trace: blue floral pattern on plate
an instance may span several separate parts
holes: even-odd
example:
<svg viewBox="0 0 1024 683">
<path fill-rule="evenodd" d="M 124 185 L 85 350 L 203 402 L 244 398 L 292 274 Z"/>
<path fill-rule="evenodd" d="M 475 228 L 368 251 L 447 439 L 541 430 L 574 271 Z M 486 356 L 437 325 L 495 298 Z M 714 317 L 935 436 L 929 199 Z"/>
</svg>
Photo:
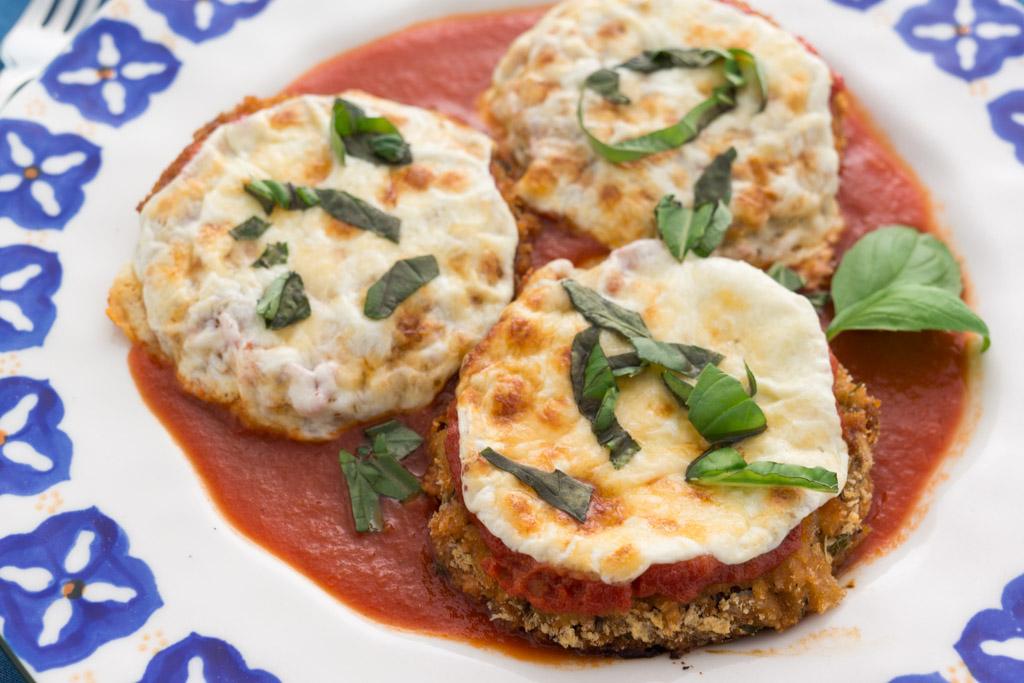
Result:
<svg viewBox="0 0 1024 683">
<path fill-rule="evenodd" d="M 77 36 L 68 51 L 57 57 L 44 72 L 41 82 L 53 99 L 75 106 L 86 118 L 118 126 L 144 113 L 152 95 L 166 89 L 175 78 L 181 64 L 166 46 L 144 39 L 136 27 L 125 22 L 101 19 Z"/>
<path fill-rule="evenodd" d="M 62 269 L 56 254 L 28 245 L 0 246 L 0 352 L 16 350 L 42 345 L 56 317 L 56 307 L 51 299 L 60 286 L 62 277 Z"/>
<path fill-rule="evenodd" d="M 1001 96 L 989 103 L 988 109 L 994 132 L 1000 137 L 1013 145 L 1017 159 L 1024 165 L 1024 90 L 1015 90 Z"/>
<path fill-rule="evenodd" d="M 265 8 L 270 0 L 146 0 L 146 4 L 152 9 L 164 15 L 172 31 L 197 43 L 217 37 L 230 31 L 237 20 L 253 16 Z"/>
<path fill-rule="evenodd" d="M 22 227 L 30 229 L 62 228 L 80 209 L 84 201 L 83 186 L 94 178 L 100 166 L 100 148 L 78 135 L 65 133 L 53 134 L 41 125 L 28 121 L 12 119 L 0 119 L 0 215 L 9 218 Z"/>
<path fill-rule="evenodd" d="M 903 14 L 895 28 L 908 45 L 916 50 L 931 53 L 935 63 L 940 69 L 968 81 L 992 75 L 998 71 L 1006 59 L 1024 54 L 1024 10 L 1002 4 L 997 0 L 929 0 L 923 4 L 912 7 Z"/>
<path fill-rule="evenodd" d="M 39 672 L 83 660 L 105 643 L 128 635 L 139 629 L 162 604 L 152 572 L 144 562 L 128 554 L 128 537 L 117 524 L 94 508 L 59 514 L 46 520 L 33 532 L 0 538 L 0 616 L 4 618 L 3 636 L 17 654 Z"/>
<path fill-rule="evenodd" d="M 890 683 L 949 683 L 939 673 L 934 672 L 927 674 L 913 674 L 900 676 L 891 680 Z"/>
<path fill-rule="evenodd" d="M 1022 648 L 1011 646 L 1024 644 L 1024 574 L 1007 583 L 1002 594 L 1001 609 L 988 609 L 981 611 L 971 618 L 954 647 L 974 677 L 982 683 L 1018 683 L 1024 680 L 1024 659 L 1019 658 Z M 1010 654 L 1016 650 L 1017 657 Z"/>
<path fill-rule="evenodd" d="M 835 3 L 847 7 L 863 10 L 867 10 L 883 1 L 884 0 L 831 0 Z"/>
<path fill-rule="evenodd" d="M 197 680 L 237 683 L 280 683 L 279 679 L 266 671 L 249 668 L 238 650 L 226 642 L 215 638 L 203 636 L 193 632 L 189 636 L 161 651 L 150 661 L 139 683 L 174 683 Z"/>
<path fill-rule="evenodd" d="M 0 494 L 31 495 L 45 490 L 57 483 L 69 479 L 72 445 L 71 439 L 58 427 L 64 416 L 63 402 L 47 381 L 23 377 L 7 377 L 0 379 Z"/>
</svg>

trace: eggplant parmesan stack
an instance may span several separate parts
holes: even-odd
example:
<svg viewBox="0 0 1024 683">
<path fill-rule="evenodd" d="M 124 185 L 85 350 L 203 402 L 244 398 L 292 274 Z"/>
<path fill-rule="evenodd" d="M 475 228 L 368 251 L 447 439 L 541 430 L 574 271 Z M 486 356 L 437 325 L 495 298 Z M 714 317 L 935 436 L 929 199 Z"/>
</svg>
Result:
<svg viewBox="0 0 1024 683">
<path fill-rule="evenodd" d="M 735 192 L 720 218 L 733 225 L 718 253 L 766 268 L 778 262 L 799 272 L 812 288 L 826 280 L 832 269 L 833 244 L 844 225 L 836 199 L 840 160 L 839 119 L 843 107 L 828 66 L 800 40 L 738 2 L 711 0 L 565 0 L 515 41 L 496 69 L 491 86 L 481 100 L 482 115 L 497 142 L 496 162 L 507 179 L 502 188 L 526 233 L 550 222 L 614 248 L 656 233 L 651 207 L 668 193 L 687 206 L 697 197 L 696 180 L 716 157 L 733 147 Z"/>
<path fill-rule="evenodd" d="M 446 418 L 435 425 L 427 486 L 442 501 L 429 526 L 437 561 L 455 587 L 484 604 L 494 620 L 536 638 L 579 651 L 639 655 L 662 651 L 679 652 L 767 629 L 782 629 L 838 603 L 844 593 L 834 574 L 863 534 L 871 496 L 871 447 L 877 435 L 878 404 L 834 361 L 811 303 L 744 262 L 714 257 L 677 262 L 661 242 L 642 240 L 615 251 L 600 265 L 583 271 L 560 259 L 536 271 L 484 340 L 465 358 L 455 398 Z"/>
</svg>

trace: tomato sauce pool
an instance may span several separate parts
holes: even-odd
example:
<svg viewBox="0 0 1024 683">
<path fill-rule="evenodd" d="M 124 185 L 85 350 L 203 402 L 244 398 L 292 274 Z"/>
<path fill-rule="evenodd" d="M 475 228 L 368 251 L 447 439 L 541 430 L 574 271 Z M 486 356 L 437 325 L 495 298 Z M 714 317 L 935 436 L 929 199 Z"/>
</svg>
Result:
<svg viewBox="0 0 1024 683">
<path fill-rule="evenodd" d="M 248 431 L 227 411 L 188 396 L 178 385 L 172 369 L 158 364 L 137 347 L 130 353 L 129 365 L 143 398 L 188 455 L 222 512 L 236 527 L 349 606 L 378 621 L 399 627 L 501 648 L 512 654 L 543 658 L 545 651 L 492 625 L 482 610 L 451 589 L 434 570 L 426 527 L 434 503 L 423 495 L 404 505 L 384 500 L 385 533 L 361 535 L 354 533 L 346 488 L 336 455 L 341 446 L 353 451 L 362 436 L 357 429 L 325 445 L 299 443 Z M 966 351 L 962 337 L 944 333 L 896 334 L 864 332 L 842 334 L 833 346 L 840 360 L 882 403 L 881 438 L 875 450 L 875 497 L 870 519 L 873 532 L 860 550 L 861 557 L 893 544 L 956 434 L 964 409 L 967 390 Z M 493 14 L 456 16 L 416 26 L 338 56 L 305 73 L 286 89 L 294 93 L 334 93 L 350 88 L 439 110 L 479 126 L 474 105 L 511 40 L 535 23 L 544 10 L 530 9 Z M 854 102 L 843 123 L 845 146 L 839 198 L 848 227 L 839 247 L 846 248 L 863 233 L 885 223 L 902 222 L 930 230 L 936 229 L 927 193 Z M 554 230 L 542 234 L 534 251 L 534 261 L 563 256 L 585 259 L 594 256 L 593 245 Z M 401 417 L 422 435 L 450 395 L 450 387 L 427 409 Z M 427 457 L 422 448 L 407 460 L 418 474 L 425 468 Z"/>
</svg>

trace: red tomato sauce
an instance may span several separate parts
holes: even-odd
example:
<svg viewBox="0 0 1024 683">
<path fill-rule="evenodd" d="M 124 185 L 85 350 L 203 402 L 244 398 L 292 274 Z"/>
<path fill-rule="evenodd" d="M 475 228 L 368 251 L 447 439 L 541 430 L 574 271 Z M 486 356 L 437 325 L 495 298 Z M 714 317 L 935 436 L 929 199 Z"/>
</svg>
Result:
<svg viewBox="0 0 1024 683">
<path fill-rule="evenodd" d="M 339 447 L 354 449 L 362 438 L 358 429 L 326 444 L 304 444 L 246 430 L 228 411 L 189 396 L 179 387 L 172 369 L 158 364 L 136 347 L 129 356 L 130 369 L 144 399 L 186 453 L 221 510 L 237 528 L 349 606 L 378 621 L 399 627 L 501 648 L 513 654 L 545 657 L 545 651 L 493 626 L 481 609 L 450 588 L 434 569 L 426 526 L 435 506 L 425 495 L 403 505 L 384 500 L 385 533 L 361 535 L 354 533 L 346 487 L 336 458 Z M 881 438 L 875 450 L 875 497 L 870 519 L 873 531 L 860 555 L 883 549 L 898 536 L 958 430 L 967 394 L 966 351 L 962 337 L 943 333 L 904 334 L 845 333 L 832 348 L 853 375 L 882 401 Z M 291 83 L 288 93 L 332 93 L 351 88 L 446 112 L 478 126 L 475 102 L 489 82 L 493 68 L 513 38 L 535 23 L 545 10 L 539 8 L 492 14 L 456 16 L 412 27 L 326 61 Z M 839 199 L 848 226 L 840 247 L 847 247 L 865 232 L 885 223 L 902 222 L 933 231 L 935 224 L 928 194 L 860 108 L 853 106 L 843 124 L 845 147 Z M 547 228 L 538 235 L 531 257 L 532 266 L 563 256 L 586 262 L 604 253 L 597 244 L 562 231 Z M 451 395 L 449 388 L 427 409 L 400 417 L 423 435 Z M 422 448 L 407 460 L 415 472 L 422 473 L 427 458 Z"/>
</svg>

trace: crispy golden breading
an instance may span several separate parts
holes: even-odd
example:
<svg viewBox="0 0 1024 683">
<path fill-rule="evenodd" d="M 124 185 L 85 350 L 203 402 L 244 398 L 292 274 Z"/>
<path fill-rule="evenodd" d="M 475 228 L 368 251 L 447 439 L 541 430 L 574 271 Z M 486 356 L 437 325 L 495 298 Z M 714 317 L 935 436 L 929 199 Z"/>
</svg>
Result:
<svg viewBox="0 0 1024 683">
<path fill-rule="evenodd" d="M 865 517 L 870 506 L 872 490 L 869 474 L 872 463 L 871 447 L 877 438 L 879 404 L 838 365 L 836 373 L 835 394 L 850 455 L 848 480 L 843 492 L 804 521 L 799 548 L 773 570 L 748 585 L 714 585 L 691 603 L 681 604 L 659 596 L 634 600 L 632 609 L 623 614 L 587 616 L 539 613 L 527 601 L 508 595 L 481 567 L 481 560 L 491 554 L 455 490 L 444 448 L 446 425 L 439 419 L 429 444 L 434 458 L 423 485 L 442 502 L 429 525 L 438 565 L 456 588 L 485 604 L 493 619 L 510 628 L 524 631 L 534 638 L 583 652 L 636 656 L 666 651 L 678 653 L 767 629 L 781 630 L 796 624 L 805 614 L 822 612 L 839 603 L 845 592 L 834 576 L 844 560 L 866 532 Z"/>
</svg>

